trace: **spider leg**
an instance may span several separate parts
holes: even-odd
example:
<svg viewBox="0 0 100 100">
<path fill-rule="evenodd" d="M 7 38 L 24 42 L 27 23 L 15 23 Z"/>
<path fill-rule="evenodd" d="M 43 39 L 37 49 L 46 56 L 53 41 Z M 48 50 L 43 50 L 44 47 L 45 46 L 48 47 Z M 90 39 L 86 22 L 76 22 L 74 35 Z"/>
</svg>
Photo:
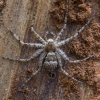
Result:
<svg viewBox="0 0 100 100">
<path fill-rule="evenodd" d="M 45 52 L 41 54 L 39 58 L 38 66 L 41 66 L 42 68 L 43 61 L 47 54 L 46 52 Z"/>
<path fill-rule="evenodd" d="M 38 73 L 41 69 L 41 67 L 39 67 L 38 70 L 37 70 L 34 72 L 32 74 L 24 83 L 22 86 L 23 88 L 27 82 L 31 80 L 32 77 Z"/>
<path fill-rule="evenodd" d="M 55 40 L 56 36 L 53 31 L 52 33 L 51 31 L 51 33 L 53 36 L 53 40 Z"/>
<path fill-rule="evenodd" d="M 39 47 L 43 48 L 45 46 L 43 44 L 39 43 L 25 43 L 19 39 L 19 38 L 16 34 L 11 31 L 11 32 L 16 40 L 19 41 L 20 44 L 22 45 L 26 45 L 31 47 L 35 47 L 39 48 Z"/>
<path fill-rule="evenodd" d="M 26 45 L 30 47 L 43 48 L 45 46 L 43 44 L 39 43 L 25 43 L 19 39 L 19 38 L 16 34 L 12 32 L 14 37 L 17 41 L 20 41 L 18 42 L 22 45 Z"/>
<path fill-rule="evenodd" d="M 43 43 L 44 44 L 46 44 L 46 41 L 38 34 L 36 32 L 32 26 L 31 29 L 32 33 L 33 32 L 37 39 L 38 37 L 39 41 Z"/>
<path fill-rule="evenodd" d="M 44 53 L 41 54 L 39 58 L 38 66 L 39 66 L 38 70 L 32 73 L 32 74 L 25 82 L 22 86 L 23 88 L 27 82 L 31 80 L 31 78 L 35 75 L 41 70 L 43 61 L 46 55 L 45 51 Z"/>
<path fill-rule="evenodd" d="M 47 39 L 48 41 L 47 36 L 49 33 L 47 30 L 45 36 L 44 34 L 44 38 L 47 42 Z"/>
<path fill-rule="evenodd" d="M 37 50 L 29 59 L 19 59 L 6 57 L 2 57 L 2 58 L 11 60 L 18 61 L 25 62 L 29 61 L 33 59 L 39 55 L 43 52 L 43 49 L 41 49 Z"/>
<path fill-rule="evenodd" d="M 57 59 L 62 72 L 67 76 L 71 78 L 72 79 L 77 82 L 82 83 L 82 82 L 78 80 L 73 77 L 62 68 L 61 56 L 56 52 Z"/>
<path fill-rule="evenodd" d="M 14 38 L 22 45 L 26 45 L 30 47 L 34 47 L 41 48 L 39 47 L 43 48 L 45 46 L 43 44 L 39 43 L 25 43 L 22 41 L 20 39 L 15 33 L 8 28 L 0 21 L 1 24 L 8 30 L 12 33 Z"/>
<path fill-rule="evenodd" d="M 62 72 L 67 76 L 74 80 L 75 81 L 82 84 L 82 82 L 73 77 L 68 73 L 61 67 L 60 67 Z"/>
<path fill-rule="evenodd" d="M 90 18 L 86 24 L 80 29 L 74 34 L 76 35 L 71 36 L 71 37 L 66 39 L 59 42 L 58 43 L 58 47 L 59 47 L 65 44 L 66 43 L 67 43 L 73 39 L 74 38 L 78 36 L 90 23 L 96 13 L 96 11 L 95 11 Z"/>
<path fill-rule="evenodd" d="M 67 18 L 68 14 L 68 0 L 67 0 L 66 11 L 64 22 L 64 25 L 60 32 L 58 34 L 57 38 L 55 40 L 56 42 L 59 41 L 61 36 L 64 31 L 64 29 L 66 29 Z"/>
<path fill-rule="evenodd" d="M 81 63 L 79 62 L 85 61 L 90 58 L 95 56 L 93 55 L 91 55 L 81 60 L 70 60 L 67 56 L 61 49 L 57 49 L 57 51 L 63 59 L 69 61 L 71 63 Z"/>
</svg>

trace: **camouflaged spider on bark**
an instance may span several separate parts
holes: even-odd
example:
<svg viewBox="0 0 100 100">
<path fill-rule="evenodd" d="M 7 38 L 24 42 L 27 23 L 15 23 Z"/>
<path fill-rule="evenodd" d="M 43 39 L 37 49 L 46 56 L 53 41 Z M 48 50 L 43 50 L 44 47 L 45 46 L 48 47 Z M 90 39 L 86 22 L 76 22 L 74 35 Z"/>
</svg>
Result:
<svg viewBox="0 0 100 100">
<path fill-rule="evenodd" d="M 62 63 L 61 59 L 62 59 L 71 63 L 79 63 L 83 61 L 85 61 L 90 58 L 94 56 L 93 54 L 81 60 L 70 60 L 69 58 L 64 51 L 60 49 L 60 47 L 65 45 L 65 44 L 70 42 L 70 41 L 78 36 L 89 24 L 96 13 L 97 12 L 94 12 L 85 25 L 81 28 L 72 36 L 66 39 L 62 40 L 60 40 L 61 37 L 64 31 L 64 30 L 66 27 L 68 12 L 68 0 L 67 2 L 66 9 L 66 13 L 64 23 L 64 25 L 60 32 L 58 33 L 57 37 L 52 33 L 54 36 L 54 38 L 51 38 L 47 39 L 46 35 L 44 40 L 36 31 L 35 32 L 33 25 L 31 28 L 31 32 L 33 32 L 34 36 L 42 43 L 25 43 L 19 39 L 17 35 L 15 33 L 11 32 L 16 40 L 22 45 L 26 45 L 30 47 L 34 47 L 37 48 L 37 49 L 33 55 L 32 53 L 32 56 L 30 58 L 26 59 L 18 59 L 7 57 L 2 57 L 4 58 L 17 61 L 26 62 L 27 62 L 39 56 L 38 65 L 39 69 L 32 73 L 32 74 L 25 82 L 23 85 L 24 86 L 30 79 L 31 81 L 31 78 L 39 72 L 44 65 L 44 68 L 49 72 L 55 71 L 54 70 L 55 68 L 60 67 L 61 70 L 65 75 L 78 82 L 80 83 L 82 82 L 78 80 L 73 77 L 66 72 L 62 67 Z"/>
</svg>

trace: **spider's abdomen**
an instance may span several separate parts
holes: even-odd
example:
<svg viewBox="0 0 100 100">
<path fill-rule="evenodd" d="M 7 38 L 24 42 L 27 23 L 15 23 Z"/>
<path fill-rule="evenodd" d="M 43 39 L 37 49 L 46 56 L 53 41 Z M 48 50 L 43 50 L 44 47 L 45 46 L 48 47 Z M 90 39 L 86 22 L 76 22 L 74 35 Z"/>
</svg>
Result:
<svg viewBox="0 0 100 100">
<path fill-rule="evenodd" d="M 51 72 L 54 71 L 54 70 L 57 66 L 58 64 L 56 56 L 54 52 L 49 52 L 46 57 L 44 62 L 43 65 L 47 71 Z"/>
</svg>

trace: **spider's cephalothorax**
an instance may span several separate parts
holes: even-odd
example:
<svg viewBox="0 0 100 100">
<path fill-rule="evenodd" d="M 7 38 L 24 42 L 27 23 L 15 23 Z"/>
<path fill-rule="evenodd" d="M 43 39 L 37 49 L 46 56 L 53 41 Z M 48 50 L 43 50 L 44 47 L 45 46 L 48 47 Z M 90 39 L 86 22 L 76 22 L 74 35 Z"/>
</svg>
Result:
<svg viewBox="0 0 100 100">
<path fill-rule="evenodd" d="M 79 63 L 83 61 L 85 61 L 90 58 L 94 56 L 95 55 L 91 55 L 81 60 L 70 60 L 68 56 L 66 55 L 64 51 L 59 48 L 60 46 L 64 46 L 65 44 L 69 42 L 74 38 L 78 36 L 88 25 L 91 21 L 93 17 L 96 13 L 95 11 L 89 19 L 87 23 L 81 28 L 72 36 L 66 39 L 62 40 L 60 40 L 60 36 L 61 37 L 63 33 L 65 28 L 66 28 L 67 19 L 68 11 L 68 2 L 67 0 L 66 13 L 64 23 L 64 25 L 60 32 L 58 34 L 56 38 L 51 39 L 51 38 L 49 39 L 45 38 L 47 39 L 43 39 L 38 33 L 37 34 L 33 27 L 31 27 L 31 31 L 35 34 L 33 35 L 42 43 L 25 43 L 19 39 L 17 35 L 16 34 L 11 31 L 11 33 L 13 33 L 13 35 L 15 38 L 15 39 L 19 41 L 21 45 L 26 45 L 30 47 L 35 47 L 39 49 L 37 50 L 36 50 L 34 54 L 28 59 L 18 59 L 6 57 L 2 57 L 4 58 L 11 59 L 9 60 L 14 60 L 18 61 L 25 62 L 29 61 L 37 57 L 38 55 L 39 57 L 38 63 L 39 69 L 32 73 L 32 74 L 29 79 L 27 79 L 23 85 L 23 86 L 35 75 L 40 71 L 43 66 L 44 66 L 45 69 L 50 72 L 55 71 L 53 70 L 57 67 L 60 67 L 61 71 L 67 76 L 78 82 L 81 82 L 79 81 L 73 77 L 68 74 L 62 67 L 62 61 L 61 59 L 65 60 L 71 63 Z"/>
<path fill-rule="evenodd" d="M 44 51 L 47 52 L 55 52 L 57 47 L 57 46 L 53 39 L 49 39 L 45 42 L 47 43 L 44 45 Z"/>
</svg>

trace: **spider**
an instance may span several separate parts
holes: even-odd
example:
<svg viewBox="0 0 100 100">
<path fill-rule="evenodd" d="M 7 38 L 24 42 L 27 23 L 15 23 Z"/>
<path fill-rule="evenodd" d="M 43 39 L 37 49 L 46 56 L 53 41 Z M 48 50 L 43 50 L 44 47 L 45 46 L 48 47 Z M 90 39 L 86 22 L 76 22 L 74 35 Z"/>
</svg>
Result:
<svg viewBox="0 0 100 100">
<path fill-rule="evenodd" d="M 64 74 L 69 77 L 75 81 L 80 82 L 78 83 L 82 83 L 82 82 L 73 77 L 64 70 L 62 66 L 62 59 L 71 63 L 79 63 L 83 61 L 85 61 L 90 58 L 95 56 L 93 54 L 81 60 L 70 60 L 69 58 L 64 51 L 60 49 L 61 46 L 65 46 L 65 44 L 70 42 L 71 40 L 75 38 L 88 26 L 96 12 L 94 12 L 85 25 L 81 28 L 72 36 L 66 39 L 62 40 L 60 40 L 61 37 L 64 31 L 64 29 L 66 29 L 67 18 L 68 14 L 68 4 L 66 7 L 66 12 L 65 16 L 64 25 L 60 32 L 58 33 L 57 37 L 52 33 L 54 37 L 55 38 L 50 38 L 48 39 L 45 35 L 45 39 L 44 39 L 35 31 L 33 26 L 31 26 L 31 32 L 33 32 L 35 37 L 42 43 L 25 43 L 19 39 L 17 35 L 11 31 L 11 32 L 16 40 L 22 45 L 26 45 L 30 47 L 36 47 L 37 49 L 34 54 L 33 53 L 29 59 L 17 59 L 8 57 L 4 57 L 3 55 L 3 58 L 17 61 L 26 62 L 27 62 L 39 56 L 38 64 L 39 68 L 34 72 L 32 74 L 25 82 L 23 85 L 24 86 L 27 82 L 31 80 L 31 78 L 39 72 L 44 65 L 44 68 L 49 72 L 55 71 L 53 70 L 58 67 L 59 67 Z"/>
</svg>

